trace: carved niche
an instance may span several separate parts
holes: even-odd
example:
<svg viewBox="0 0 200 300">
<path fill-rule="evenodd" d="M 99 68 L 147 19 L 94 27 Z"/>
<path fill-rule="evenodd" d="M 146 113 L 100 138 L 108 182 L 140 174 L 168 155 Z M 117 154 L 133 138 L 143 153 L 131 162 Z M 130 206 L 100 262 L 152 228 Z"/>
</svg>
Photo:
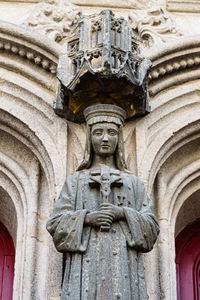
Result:
<svg viewBox="0 0 200 300">
<path fill-rule="evenodd" d="M 107 103 L 119 105 L 126 110 L 128 118 L 145 114 L 149 112 L 147 92 L 147 78 L 151 63 L 149 59 L 141 55 L 137 39 L 133 35 L 127 21 L 123 18 L 118 18 L 109 10 L 104 10 L 98 15 L 83 16 L 79 23 L 79 29 L 76 34 L 68 42 L 68 52 L 60 57 L 57 71 L 57 75 L 60 82 L 60 86 L 54 108 L 57 114 L 70 120 L 77 122 L 83 122 L 84 120 L 82 112 L 87 106 L 99 103 Z"/>
</svg>

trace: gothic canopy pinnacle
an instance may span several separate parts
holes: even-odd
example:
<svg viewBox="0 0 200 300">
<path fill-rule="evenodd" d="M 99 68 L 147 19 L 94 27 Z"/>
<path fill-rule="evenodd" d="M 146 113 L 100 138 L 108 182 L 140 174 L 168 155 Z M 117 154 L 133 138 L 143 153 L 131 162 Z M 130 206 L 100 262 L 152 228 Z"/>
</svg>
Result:
<svg viewBox="0 0 200 300">
<path fill-rule="evenodd" d="M 151 67 L 151 61 L 147 58 L 140 54 L 139 47 L 137 40 L 133 35 L 125 18 L 116 18 L 111 10 L 105 10 L 97 15 L 82 16 L 80 20 L 77 32 L 68 43 L 68 51 L 64 54 L 60 56 L 58 65 L 57 74 L 60 84 L 54 108 L 57 114 L 70 120 L 76 122 L 84 122 L 83 111 L 88 106 L 100 103 L 104 104 L 112 104 L 120 106 L 126 111 L 127 118 L 144 115 L 149 112 L 147 92 L 147 79 L 148 73 Z"/>
</svg>

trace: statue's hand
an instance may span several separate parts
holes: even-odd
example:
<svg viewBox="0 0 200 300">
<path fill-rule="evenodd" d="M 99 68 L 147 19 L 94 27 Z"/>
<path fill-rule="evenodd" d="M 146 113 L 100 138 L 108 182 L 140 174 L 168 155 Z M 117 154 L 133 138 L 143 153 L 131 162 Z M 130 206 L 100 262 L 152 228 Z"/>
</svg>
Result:
<svg viewBox="0 0 200 300">
<path fill-rule="evenodd" d="M 110 203 L 104 203 L 100 205 L 100 211 L 103 212 L 111 211 L 114 217 L 113 216 L 113 220 L 118 220 L 123 219 L 125 218 L 124 211 L 122 207 L 119 207 Z"/>
<path fill-rule="evenodd" d="M 107 226 L 109 227 L 112 223 L 114 215 L 113 216 L 113 212 L 108 209 L 104 211 L 97 211 L 91 212 L 87 214 L 86 215 L 85 220 L 85 224 L 88 225 L 96 227 L 101 226 Z"/>
</svg>

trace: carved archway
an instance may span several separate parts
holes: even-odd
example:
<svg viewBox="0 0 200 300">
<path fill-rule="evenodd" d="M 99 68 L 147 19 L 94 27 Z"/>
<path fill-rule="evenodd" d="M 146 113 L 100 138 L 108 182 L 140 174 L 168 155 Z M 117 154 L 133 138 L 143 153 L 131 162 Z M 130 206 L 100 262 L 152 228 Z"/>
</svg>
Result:
<svg viewBox="0 0 200 300">
<path fill-rule="evenodd" d="M 57 44 L 44 37 L 43 43 L 40 35 L 8 23 L 0 22 L 0 82 L 0 176 L 0 191 L 6 191 L 9 202 L 4 211 L 0 213 L 0 219 L 7 227 L 13 238 L 16 248 L 15 271 L 13 293 L 13 300 L 51 297 L 52 293 L 60 289 L 59 271 L 55 271 L 57 265 L 62 265 L 60 257 L 56 255 L 45 227 L 46 221 L 49 215 L 55 199 L 59 193 L 65 177 L 66 135 L 66 123 L 55 116 L 52 107 L 56 89 L 55 70 L 57 59 L 61 49 Z M 6 219 L 6 212 L 16 212 L 15 217 Z M 54 281 L 53 292 L 48 288 L 49 280 Z"/>
<path fill-rule="evenodd" d="M 141 120 L 132 121 L 127 127 L 128 136 L 127 143 L 127 147 L 134 148 L 136 153 L 135 162 L 137 174 L 147 186 L 155 210 L 156 210 L 161 228 L 161 232 L 157 245 L 152 253 L 147 256 L 147 261 L 146 265 L 150 299 L 157 299 L 163 298 L 168 299 L 176 299 L 176 290 L 175 247 L 176 225 L 177 217 L 181 208 L 188 198 L 199 189 L 200 179 L 200 162 L 199 152 L 195 152 L 198 148 L 200 135 L 199 130 L 199 90 L 198 72 L 197 67 L 199 63 L 198 50 L 198 42 L 196 38 L 186 40 L 181 40 L 178 46 L 174 44 L 164 46 L 159 53 L 154 49 L 154 53 L 149 53 L 153 62 L 153 66 L 149 88 L 151 97 L 150 104 L 152 109 L 150 114 Z M 152 272 L 158 274 L 157 278 L 151 279 Z M 155 284 L 159 281 L 159 287 Z"/>
</svg>

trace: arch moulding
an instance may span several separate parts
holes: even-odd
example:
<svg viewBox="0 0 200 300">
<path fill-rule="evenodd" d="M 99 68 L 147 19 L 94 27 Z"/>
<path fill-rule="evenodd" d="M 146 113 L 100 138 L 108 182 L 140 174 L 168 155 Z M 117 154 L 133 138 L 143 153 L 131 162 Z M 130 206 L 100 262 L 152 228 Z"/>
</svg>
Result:
<svg viewBox="0 0 200 300">
<path fill-rule="evenodd" d="M 57 86 L 55 74 L 58 57 L 62 52 L 62 47 L 45 37 L 41 38 L 39 34 L 5 22 L 0 22 L 0 133 L 1 137 L 0 144 L 0 187 L 8 194 L 16 211 L 16 235 L 15 239 L 16 255 L 13 300 L 37 299 L 48 299 L 52 296 L 58 296 L 60 291 L 60 272 L 56 272 L 62 267 L 60 255 L 56 254 L 49 236 L 45 229 L 45 225 L 53 206 L 63 184 L 66 172 L 67 130 L 67 123 L 56 116 L 52 108 Z"/>
</svg>

